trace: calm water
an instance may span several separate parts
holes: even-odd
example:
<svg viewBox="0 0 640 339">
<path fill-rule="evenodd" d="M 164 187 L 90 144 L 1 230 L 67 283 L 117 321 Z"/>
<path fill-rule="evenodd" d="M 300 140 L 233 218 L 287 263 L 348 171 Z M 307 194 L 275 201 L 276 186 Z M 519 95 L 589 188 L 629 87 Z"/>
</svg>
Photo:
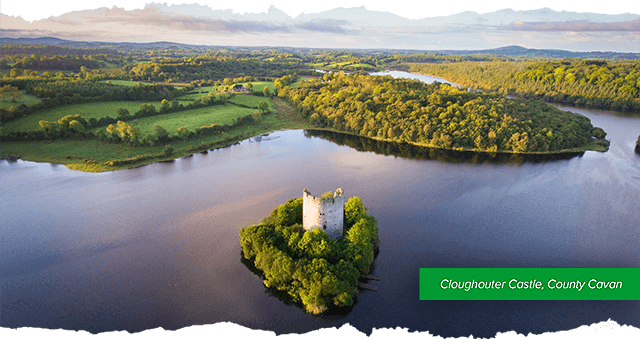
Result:
<svg viewBox="0 0 640 339">
<path fill-rule="evenodd" d="M 572 109 L 591 118 L 594 125 L 604 128 L 612 142 L 607 153 L 590 152 L 567 159 L 482 159 L 413 151 L 394 145 L 386 147 L 361 140 L 312 135 L 301 130 L 276 132 L 261 140 L 250 139 L 235 146 L 165 163 L 111 173 L 92 174 L 70 171 L 63 166 L 26 162 L 0 162 L 0 327 L 23 327 L 60 328 L 96 332 L 120 330 L 137 331 L 159 327 L 169 329 L 228 321 L 252 328 L 272 330 L 278 333 L 302 332 L 349 323 L 362 331 L 385 327 L 402 327 L 444 336 L 489 336 L 511 330 L 523 333 L 565 330 L 610 319 L 639 327 L 640 301 L 418 301 L 418 268 L 423 267 L 640 267 L 640 157 L 634 153 L 635 140 L 640 132 L 640 119 L 623 117 L 600 111 Z M 342 186 L 346 196 L 359 196 L 379 221 L 381 248 L 375 264 L 378 292 L 363 291 L 352 310 L 316 319 L 266 293 L 262 282 L 241 263 L 238 229 L 256 222 L 288 198 L 301 196 L 304 187 L 317 194 Z"/>
</svg>

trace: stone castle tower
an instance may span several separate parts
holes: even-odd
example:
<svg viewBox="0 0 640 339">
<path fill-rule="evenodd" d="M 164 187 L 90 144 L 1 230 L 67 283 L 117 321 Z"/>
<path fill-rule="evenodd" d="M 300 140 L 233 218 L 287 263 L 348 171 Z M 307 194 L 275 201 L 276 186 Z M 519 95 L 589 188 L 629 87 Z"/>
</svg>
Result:
<svg viewBox="0 0 640 339">
<path fill-rule="evenodd" d="M 325 231 L 334 239 L 339 239 L 343 236 L 344 214 L 344 201 L 342 196 L 343 192 L 339 187 L 332 196 L 314 197 L 305 189 L 303 191 L 303 227 L 306 232 L 315 228 L 319 228 Z"/>
</svg>

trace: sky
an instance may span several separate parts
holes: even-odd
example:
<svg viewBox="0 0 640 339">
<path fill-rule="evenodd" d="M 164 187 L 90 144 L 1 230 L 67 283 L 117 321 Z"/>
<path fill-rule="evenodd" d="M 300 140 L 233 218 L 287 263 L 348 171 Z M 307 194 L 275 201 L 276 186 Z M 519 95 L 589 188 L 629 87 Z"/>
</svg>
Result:
<svg viewBox="0 0 640 339">
<path fill-rule="evenodd" d="M 208 5 L 186 4 L 148 3 L 137 8 L 126 9 L 118 6 L 73 10 L 40 18 L 25 18 L 28 8 L 23 9 L 24 13 L 5 14 L 0 6 L 0 37 L 53 37 L 70 40 L 116 42 L 145 42 L 166 41 L 209 46 L 276 46 L 326 48 L 400 49 L 423 50 L 472 50 L 494 48 L 512 45 L 540 49 L 561 49 L 580 52 L 597 51 L 629 52 L 640 53 L 640 14 L 627 12 L 616 14 L 559 10 L 548 8 L 521 10 L 505 8 L 483 13 L 462 9 L 446 14 L 429 16 L 426 10 L 423 17 L 410 18 L 402 16 L 412 12 L 408 7 L 397 14 L 388 11 L 368 9 L 364 5 L 350 8 L 318 9 L 318 13 L 301 13 L 287 12 L 287 8 L 272 5 L 260 12 L 241 12 L 230 9 L 213 9 Z"/>
</svg>

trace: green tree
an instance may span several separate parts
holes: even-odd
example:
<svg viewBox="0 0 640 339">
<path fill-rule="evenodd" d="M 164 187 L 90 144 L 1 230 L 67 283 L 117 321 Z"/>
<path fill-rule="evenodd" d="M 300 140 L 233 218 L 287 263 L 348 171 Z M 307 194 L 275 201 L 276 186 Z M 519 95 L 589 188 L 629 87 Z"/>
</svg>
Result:
<svg viewBox="0 0 640 339">
<path fill-rule="evenodd" d="M 592 129 L 591 133 L 595 138 L 603 140 L 606 136 L 607 134 L 602 128 L 596 127 Z"/>
<path fill-rule="evenodd" d="M 161 105 L 160 112 L 165 113 L 169 111 L 171 107 L 171 103 L 166 99 L 163 99 L 161 103 Z"/>
<path fill-rule="evenodd" d="M 120 108 L 117 109 L 117 119 L 125 120 L 130 118 L 131 116 L 129 111 L 125 108 L 120 107 Z"/>
<path fill-rule="evenodd" d="M 122 121 L 118 121 L 117 124 L 117 130 L 123 140 L 127 140 L 131 143 L 136 143 L 140 135 L 139 129 L 128 125 L 124 122 Z"/>
<path fill-rule="evenodd" d="M 184 140 L 186 140 L 190 138 L 192 133 L 186 128 L 183 126 L 182 126 L 177 129 L 177 131 L 178 137 Z"/>
<path fill-rule="evenodd" d="M 12 68 L 9 73 L 10 77 L 15 78 L 23 75 L 23 71 L 19 69 L 15 68 Z"/>
<path fill-rule="evenodd" d="M 163 156 L 171 156 L 174 152 L 174 148 L 170 145 L 166 145 L 162 151 L 161 151 L 160 155 Z"/>
<path fill-rule="evenodd" d="M 345 216 L 345 228 L 349 228 L 368 213 L 366 208 L 359 197 L 352 197 L 346 202 L 344 206 Z"/>
<path fill-rule="evenodd" d="M 268 108 L 268 103 L 264 101 L 260 101 L 258 106 L 262 113 L 264 114 L 265 112 Z"/>
<path fill-rule="evenodd" d="M 119 141 L 120 139 L 119 135 L 118 134 L 116 125 L 112 124 L 110 124 L 106 127 L 105 131 L 106 130 L 108 140 L 113 141 Z"/>
<path fill-rule="evenodd" d="M 2 100 L 6 100 L 6 98 L 11 98 L 11 102 L 16 102 L 18 98 L 19 98 L 24 94 L 18 88 L 10 85 L 4 85 L 6 86 L 0 87 L 0 98 L 2 98 Z"/>
<path fill-rule="evenodd" d="M 83 124 L 76 120 L 72 120 L 69 124 L 69 128 L 72 130 L 77 134 L 84 134 L 85 130 L 85 128 Z"/>
<path fill-rule="evenodd" d="M 168 141 L 169 137 L 169 134 L 163 127 L 156 124 L 155 125 L 155 137 L 161 142 Z"/>
</svg>

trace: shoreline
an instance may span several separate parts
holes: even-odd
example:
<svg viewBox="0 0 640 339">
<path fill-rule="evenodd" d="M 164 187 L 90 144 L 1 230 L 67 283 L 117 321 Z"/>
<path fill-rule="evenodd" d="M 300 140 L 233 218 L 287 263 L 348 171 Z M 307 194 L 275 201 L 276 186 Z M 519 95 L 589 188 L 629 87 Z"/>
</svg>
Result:
<svg viewBox="0 0 640 339">
<path fill-rule="evenodd" d="M 504 150 L 495 152 L 491 151 L 474 149 L 460 148 L 442 148 L 414 142 L 400 141 L 402 142 L 381 138 L 364 136 L 348 132 L 340 131 L 327 128 L 312 127 L 305 130 L 311 130 L 324 131 L 355 136 L 378 141 L 399 144 L 406 144 L 429 149 L 434 149 L 447 151 L 492 154 L 506 154 L 529 155 L 547 155 L 564 154 L 583 153 L 587 151 L 594 151 L 603 153 L 608 151 L 608 147 L 604 150 L 587 148 L 583 149 L 565 149 L 549 152 L 517 152 Z"/>
<path fill-rule="evenodd" d="M 26 155 L 18 155 L 14 153 L 4 154 L 0 154 L 0 160 L 5 160 L 12 162 L 19 160 L 63 165 L 69 169 L 82 172 L 99 173 L 130 169 L 144 166 L 149 164 L 170 162 L 177 159 L 192 156 L 197 153 L 206 153 L 236 145 L 243 141 L 260 135 L 269 134 L 279 131 L 294 130 L 298 130 L 323 131 L 365 138 L 382 142 L 397 144 L 405 144 L 423 148 L 464 153 L 522 155 L 551 155 L 580 154 L 587 151 L 604 152 L 608 151 L 608 148 L 603 150 L 596 147 L 580 149 L 566 149 L 550 152 L 523 152 L 503 151 L 489 152 L 491 151 L 472 149 L 452 149 L 436 147 L 413 142 L 408 142 L 404 141 L 400 142 L 376 137 L 368 137 L 348 132 L 325 128 L 314 127 L 308 128 L 297 128 L 297 126 L 291 126 L 291 128 L 281 128 L 248 135 L 243 134 L 233 137 L 225 142 L 210 148 L 200 150 L 196 148 L 189 151 L 184 151 L 178 152 L 174 155 L 162 157 L 152 157 L 129 163 L 114 165 L 106 165 L 107 162 L 127 161 L 127 159 L 114 159 L 98 163 L 92 159 L 72 157 L 42 157 Z M 14 144 L 12 142 L 4 144 Z M 39 142 L 31 142 L 36 144 Z"/>
</svg>

